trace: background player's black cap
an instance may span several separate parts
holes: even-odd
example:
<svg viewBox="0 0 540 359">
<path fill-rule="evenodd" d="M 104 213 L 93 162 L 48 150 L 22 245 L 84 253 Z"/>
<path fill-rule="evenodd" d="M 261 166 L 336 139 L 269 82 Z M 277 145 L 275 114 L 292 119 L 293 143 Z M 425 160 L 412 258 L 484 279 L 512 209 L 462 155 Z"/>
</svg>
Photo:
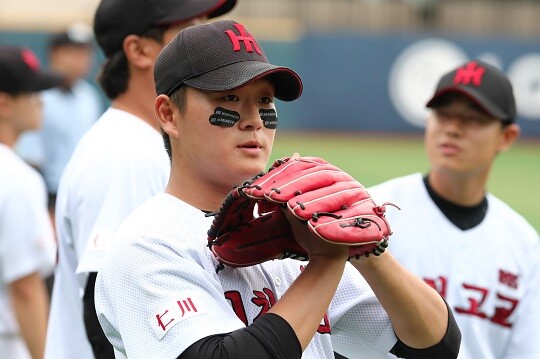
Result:
<svg viewBox="0 0 540 359">
<path fill-rule="evenodd" d="M 15 95 L 16 94 L 30 92 L 36 92 L 57 86 L 62 82 L 62 77 L 54 73 L 40 70 L 40 64 L 38 59 L 34 53 L 29 49 L 10 45 L 4 45 L 0 47 L 0 92 L 4 92 Z"/>
<path fill-rule="evenodd" d="M 514 122 L 516 115 L 516 108 L 512 85 L 507 76 L 501 71 L 495 67 L 479 60 L 472 60 L 451 71 L 442 77 L 438 83 L 434 96 L 427 102 L 427 108 L 436 107 L 443 96 L 448 93 L 455 92 L 464 94 L 492 116 L 507 122 Z"/>
<path fill-rule="evenodd" d="M 206 15 L 210 18 L 217 17 L 230 11 L 236 5 L 236 0 L 101 0 L 94 16 L 94 32 L 99 45 L 108 57 L 121 49 L 124 38 L 131 34 L 141 34 L 149 27 L 153 25 L 165 25 L 187 21 L 193 18 Z"/>
<path fill-rule="evenodd" d="M 268 76 L 275 88 L 275 97 L 285 101 L 291 101 L 297 99 L 302 94 L 302 83 L 299 75 L 289 68 L 270 64 L 263 50 L 257 42 L 242 25 L 230 20 L 222 20 L 207 24 L 192 26 L 184 29 L 163 49 L 157 59 L 154 70 L 154 75 L 157 95 L 164 94 L 169 95 L 182 86 L 187 85 L 199 89 L 209 91 L 220 91 L 231 90 L 242 86 L 255 79 Z"/>
<path fill-rule="evenodd" d="M 64 46 L 92 46 L 94 42 L 94 35 L 91 27 L 87 24 L 80 22 L 71 24 L 65 31 L 63 31 L 55 34 L 50 37 L 48 44 L 49 48 L 54 48 Z"/>
</svg>

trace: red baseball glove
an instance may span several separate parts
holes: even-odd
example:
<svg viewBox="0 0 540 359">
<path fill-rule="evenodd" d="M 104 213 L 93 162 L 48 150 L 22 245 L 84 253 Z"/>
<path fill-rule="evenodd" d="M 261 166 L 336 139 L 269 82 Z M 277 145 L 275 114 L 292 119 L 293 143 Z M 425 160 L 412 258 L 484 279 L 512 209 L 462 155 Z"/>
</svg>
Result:
<svg viewBox="0 0 540 359">
<path fill-rule="evenodd" d="M 380 255 L 386 249 L 388 238 L 391 234 L 390 227 L 384 216 L 386 203 L 380 206 L 375 204 L 363 186 L 348 174 L 320 158 L 301 157 L 276 161 L 267 173 L 262 173 L 230 192 L 219 210 L 214 214 L 215 218 L 208 232 L 209 247 L 222 263 L 235 267 L 249 266 L 269 260 L 290 257 L 300 259 L 308 259 L 308 253 L 295 240 L 288 221 L 282 210 L 290 211 L 318 237 L 330 243 L 349 246 L 349 257 L 367 256 L 371 254 Z"/>
</svg>

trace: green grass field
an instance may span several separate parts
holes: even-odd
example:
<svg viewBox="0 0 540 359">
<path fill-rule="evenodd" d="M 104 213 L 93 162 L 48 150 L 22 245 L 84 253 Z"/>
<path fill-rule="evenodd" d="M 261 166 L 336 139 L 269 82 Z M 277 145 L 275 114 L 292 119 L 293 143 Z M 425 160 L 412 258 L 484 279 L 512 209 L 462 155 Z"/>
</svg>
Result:
<svg viewBox="0 0 540 359">
<path fill-rule="evenodd" d="M 392 136 L 318 133 L 308 134 L 278 131 L 271 158 L 273 160 L 290 155 L 294 152 L 298 152 L 303 156 L 315 156 L 324 158 L 351 174 L 367 187 L 395 177 L 415 172 L 425 173 L 428 167 L 421 137 L 408 137 Z M 519 140 L 509 152 L 501 154 L 495 163 L 488 186 L 488 190 L 503 200 L 520 213 L 540 232 L 540 140 Z"/>
</svg>

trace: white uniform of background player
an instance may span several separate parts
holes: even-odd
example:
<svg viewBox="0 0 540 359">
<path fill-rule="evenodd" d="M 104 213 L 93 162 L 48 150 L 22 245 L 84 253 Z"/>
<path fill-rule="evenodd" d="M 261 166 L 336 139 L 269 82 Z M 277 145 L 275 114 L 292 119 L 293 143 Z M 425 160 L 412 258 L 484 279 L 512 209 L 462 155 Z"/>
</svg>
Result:
<svg viewBox="0 0 540 359">
<path fill-rule="evenodd" d="M 41 71 L 38 59 L 30 49 L 16 46 L 5 45 L 0 47 L 0 357 L 7 359 L 18 359 L 37 358 L 43 356 L 49 301 L 44 278 L 52 273 L 56 254 L 56 246 L 53 229 L 47 210 L 47 200 L 45 182 L 39 173 L 17 156 L 13 149 L 20 135 L 26 131 L 35 130 L 41 126 L 43 113 L 39 92 L 60 84 L 62 79 L 59 75 Z"/>
<path fill-rule="evenodd" d="M 214 217 L 206 218 L 203 212 L 168 194 L 159 194 L 132 213 L 120 228 L 115 239 L 114 255 L 109 257 L 96 282 L 96 305 L 101 323 L 113 345 L 121 350 L 116 352 L 117 358 L 175 358 L 194 342 L 209 335 L 227 332 L 242 328 L 267 311 L 283 294 L 300 273 L 302 262 L 293 260 L 273 261 L 250 267 L 233 269 L 228 267 L 216 273 L 218 263 L 203 241 Z M 397 341 L 388 317 L 366 282 L 354 268 L 348 266 L 328 313 L 333 338 L 341 343 L 335 347 L 367 354 L 366 358 L 382 358 Z M 304 353 L 303 358 L 330 358 L 334 356 L 328 324 L 322 323 L 316 335 Z M 129 268 L 141 268 L 135 273 L 130 273 Z M 122 288 L 121 293 L 110 288 Z M 112 300 L 121 296 L 122 301 Z M 99 283 L 103 275 L 107 279 Z M 118 332 L 121 326 L 123 336 Z"/>
<path fill-rule="evenodd" d="M 482 358 L 489 359 L 540 358 L 540 341 L 531 339 L 540 337 L 540 241 L 536 232 L 524 219 L 495 196 L 487 194 L 488 211 L 482 223 L 471 229 L 463 231 L 452 224 L 430 198 L 420 174 L 413 174 L 367 189 L 374 198 L 385 198 L 399 204 L 401 211 L 387 214 L 394 233 L 389 247 L 391 252 L 402 264 L 436 288 L 445 298 L 452 309 L 463 335 L 459 358 L 469 359 Z M 412 251 L 412 247 L 423 250 Z"/>
<path fill-rule="evenodd" d="M 46 207 L 47 201 L 45 184 L 40 174 L 28 165 L 14 153 L 12 149 L 0 143 L 0 316 L 0 346 L 2 358 L 17 359 L 31 358 L 27 348 L 19 332 L 17 321 L 14 315 L 7 287 L 10 283 L 37 271 L 44 277 L 52 275 L 56 251 L 54 235 Z"/>
<path fill-rule="evenodd" d="M 52 359 L 89 359 L 94 357 L 85 327 L 82 298 L 86 287 L 88 274 L 98 272 L 111 235 L 130 212 L 144 201 L 165 188 L 170 170 L 170 164 L 156 120 L 153 105 L 155 90 L 152 74 L 154 61 L 162 48 L 184 27 L 198 23 L 208 17 L 218 16 L 231 9 L 237 1 L 201 0 L 194 2 L 171 0 L 150 1 L 146 0 L 101 0 L 94 18 L 94 29 L 96 40 L 107 57 L 102 78 L 100 82 L 108 97 L 112 99 L 111 106 L 79 142 L 63 174 L 58 191 L 56 214 L 56 226 L 59 243 L 59 257 L 53 291 L 45 357 Z M 118 66 L 122 51 L 127 64 Z M 126 71 L 130 72 L 127 79 L 121 76 Z M 128 18 L 124 11 L 130 9 Z"/>
<path fill-rule="evenodd" d="M 493 195 L 484 191 L 488 171 L 495 156 L 495 144 L 504 144 L 507 149 L 513 140 L 505 143 L 505 137 L 501 137 L 501 119 L 509 121 L 508 127 L 502 127 L 509 139 L 513 139 L 515 108 L 511 85 L 502 73 L 486 64 L 473 61 L 442 78 L 433 99 L 427 104 L 434 110 L 426 131 L 426 147 L 431 163 L 430 178 L 434 176 L 433 182 L 429 182 L 431 194 L 422 175 L 418 173 L 395 179 L 367 189 L 374 199 L 395 202 L 402 210 L 386 213 L 394 233 L 388 249 L 403 264 L 440 292 L 452 309 L 463 335 L 459 358 L 468 359 L 526 359 L 540 358 L 540 296 L 540 240 L 538 234 L 523 217 Z M 470 114 L 468 118 L 462 118 L 460 124 L 452 112 L 458 109 L 457 105 L 443 103 L 445 94 L 454 93 L 474 101 L 497 120 L 484 120 L 485 116 L 462 105 L 461 110 Z M 476 193 L 477 198 L 467 205 L 456 206 L 459 197 L 472 188 L 476 190 L 467 192 L 466 199 Z M 441 183 L 445 183 L 444 199 L 434 191 L 435 186 L 441 191 Z M 449 194 L 452 183 L 456 184 L 456 195 Z M 459 178 L 473 178 L 460 183 Z M 453 182 L 441 180 L 451 178 Z"/>
<path fill-rule="evenodd" d="M 82 313 L 82 300 L 88 273 L 98 271 L 102 257 L 106 251 L 110 234 L 115 231 L 121 221 L 135 208 L 147 199 L 164 188 L 168 177 L 169 167 L 168 157 L 163 149 L 162 137 L 156 130 L 140 119 L 124 111 L 110 108 L 82 138 L 65 170 L 61 180 L 57 199 L 56 216 L 56 225 L 59 242 L 59 260 L 56 268 L 46 349 L 47 356 L 51 358 L 60 357 L 94 358 L 86 336 Z"/>
</svg>

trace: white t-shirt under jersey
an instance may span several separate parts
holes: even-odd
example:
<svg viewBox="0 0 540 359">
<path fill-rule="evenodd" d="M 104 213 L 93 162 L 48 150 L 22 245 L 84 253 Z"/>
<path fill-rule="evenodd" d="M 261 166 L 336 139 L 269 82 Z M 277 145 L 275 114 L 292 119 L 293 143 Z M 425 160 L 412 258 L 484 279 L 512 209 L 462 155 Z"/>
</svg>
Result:
<svg viewBox="0 0 540 359">
<path fill-rule="evenodd" d="M 7 146 L 0 144 L 0 339 L 0 357 L 5 358 L 15 358 L 20 359 L 31 358 L 23 340 L 19 334 L 19 329 L 8 294 L 8 285 L 13 282 L 24 277 L 37 272 L 45 276 L 52 274 L 56 252 L 56 247 L 53 231 L 47 209 L 46 187 L 44 181 L 37 171 L 32 168 L 21 159 Z"/>
<path fill-rule="evenodd" d="M 250 324 L 259 316 L 264 313 L 282 296 L 306 263 L 289 259 L 269 261 L 262 264 L 243 268 L 226 268 L 216 273 L 218 263 L 207 246 L 207 231 L 213 220 L 199 210 L 167 194 L 159 194 L 133 212 L 122 225 L 116 234 L 113 248 L 108 253 L 97 280 L 95 298 L 98 317 L 107 336 L 114 346 L 117 358 L 144 359 L 157 358 L 162 359 L 175 358 L 196 341 L 210 335 L 230 332 Z M 304 352 L 303 358 L 334 358 L 332 340 L 339 343 L 340 352 L 346 353 L 343 349 L 362 352 L 363 348 L 370 348 L 373 355 L 366 358 L 383 357 L 397 341 L 388 317 L 366 282 L 356 269 L 348 264 L 326 319 L 320 324 L 319 331 Z"/>
<path fill-rule="evenodd" d="M 522 217 L 493 195 L 487 194 L 488 208 L 484 220 L 472 229 L 462 230 L 452 224 L 432 201 L 424 185 L 421 174 L 414 174 L 392 180 L 367 189 L 377 203 L 392 202 L 400 207 L 401 211 L 389 208 L 386 213 L 394 233 L 390 238 L 389 250 L 403 264 L 438 290 L 445 298 L 452 309 L 462 333 L 462 339 L 459 358 L 464 359 L 536 359 L 540 358 L 540 278 L 540 242 L 538 234 Z"/>
<path fill-rule="evenodd" d="M 82 297 L 86 284 L 88 273 L 98 271 L 112 234 L 132 210 L 157 193 L 163 191 L 168 180 L 170 166 L 160 133 L 139 118 L 118 109 L 109 108 L 90 130 L 83 136 L 64 171 L 59 188 L 56 206 L 56 225 L 59 244 L 59 258 L 55 273 L 55 280 L 51 305 L 51 311 L 46 344 L 46 359 L 92 359 L 93 355 L 86 335 L 82 312 Z"/>
</svg>

